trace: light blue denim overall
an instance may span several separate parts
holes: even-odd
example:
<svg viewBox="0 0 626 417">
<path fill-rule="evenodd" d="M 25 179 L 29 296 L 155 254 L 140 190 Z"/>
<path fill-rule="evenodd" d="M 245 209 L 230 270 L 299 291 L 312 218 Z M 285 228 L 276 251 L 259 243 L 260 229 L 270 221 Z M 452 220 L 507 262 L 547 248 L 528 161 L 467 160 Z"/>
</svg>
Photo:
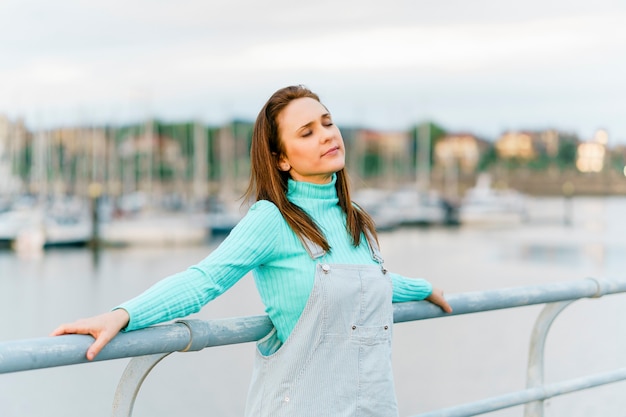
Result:
<svg viewBox="0 0 626 417">
<path fill-rule="evenodd" d="M 257 343 L 255 363 L 246 408 L 246 417 L 398 417 L 391 362 L 391 344 L 393 317 L 391 280 L 383 266 L 379 250 L 374 239 L 369 239 L 371 254 L 378 264 L 362 265 L 324 264 L 323 260 L 324 250 L 311 242 L 305 244 L 313 259 L 322 259 L 316 266 L 315 283 L 302 315 L 285 343 L 281 345 L 274 329 Z"/>
</svg>

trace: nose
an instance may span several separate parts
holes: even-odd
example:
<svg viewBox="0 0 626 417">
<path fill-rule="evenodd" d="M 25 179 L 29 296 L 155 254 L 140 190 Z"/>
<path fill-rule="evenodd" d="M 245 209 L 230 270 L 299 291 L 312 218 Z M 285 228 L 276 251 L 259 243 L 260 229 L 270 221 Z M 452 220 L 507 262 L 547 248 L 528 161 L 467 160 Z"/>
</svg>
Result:
<svg viewBox="0 0 626 417">
<path fill-rule="evenodd" d="M 335 130 L 332 125 L 330 126 L 323 126 L 323 127 L 320 138 L 320 142 L 325 143 L 332 140 L 335 136 Z"/>
</svg>

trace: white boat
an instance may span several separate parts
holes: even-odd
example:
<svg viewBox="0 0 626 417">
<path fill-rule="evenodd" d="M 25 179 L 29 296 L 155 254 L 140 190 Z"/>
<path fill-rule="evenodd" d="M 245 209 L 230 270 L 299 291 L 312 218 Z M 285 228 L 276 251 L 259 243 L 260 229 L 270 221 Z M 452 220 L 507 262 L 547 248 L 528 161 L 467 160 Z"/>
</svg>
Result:
<svg viewBox="0 0 626 417">
<path fill-rule="evenodd" d="M 207 234 L 203 220 L 198 216 L 185 213 L 141 213 L 140 215 L 123 218 L 115 218 L 108 222 L 99 225 L 99 238 L 101 243 L 108 246 L 175 246 L 198 245 L 206 242 Z"/>
<path fill-rule="evenodd" d="M 13 208 L 0 213 L 0 244 L 4 247 L 12 247 L 14 243 L 19 236 L 25 236 L 35 233 L 41 233 L 42 212 L 33 208 Z"/>
<path fill-rule="evenodd" d="M 58 215 L 54 216 L 50 215 L 45 216 L 43 228 L 44 242 L 44 247 L 71 246 L 82 246 L 88 244 L 92 238 L 92 223 L 89 217 L 85 214 L 75 216 L 73 215 Z"/>
<path fill-rule="evenodd" d="M 381 231 L 386 230 L 390 230 L 399 226 L 400 223 L 391 211 L 387 210 L 385 203 L 388 199 L 389 193 L 387 190 L 376 188 L 363 188 L 354 192 L 351 199 L 370 215 L 373 219 L 376 225 L 377 230 Z"/>
<path fill-rule="evenodd" d="M 488 225 L 492 224 L 515 223 L 519 223 L 525 220 L 527 213 L 526 202 L 527 198 L 524 194 L 512 189 L 498 189 L 491 186 L 491 177 L 487 174 L 481 174 L 478 178 L 476 186 L 472 188 L 468 189 L 462 200 L 459 212 L 459 219 L 461 224 L 483 224 Z"/>
<path fill-rule="evenodd" d="M 389 230 L 397 227 L 419 225 L 443 225 L 455 223 L 455 217 L 446 203 L 436 191 L 422 192 L 413 187 L 406 187 L 391 191 L 376 189 L 364 189 L 356 191 L 352 199 L 367 211 L 373 218 L 379 230 Z"/>
<path fill-rule="evenodd" d="M 59 246 L 82 246 L 88 244 L 92 238 L 92 220 L 89 207 L 89 203 L 86 199 L 69 196 L 57 196 L 50 201 L 45 210 L 43 220 L 43 228 L 46 247 Z"/>
<path fill-rule="evenodd" d="M 398 219 L 401 225 L 441 225 L 447 222 L 445 206 L 443 201 L 435 191 L 425 192 L 419 191 L 412 187 L 400 189 L 392 193 L 386 203 L 387 210 Z"/>
<path fill-rule="evenodd" d="M 11 247 L 18 251 L 33 251 L 55 246 L 81 246 L 86 244 L 90 241 L 92 233 L 91 221 L 84 203 L 68 199 L 62 201 L 55 201 L 44 206 L 35 201 L 27 204 L 18 201 L 8 210 L 0 213 L 0 243 L 5 247 Z"/>
<path fill-rule="evenodd" d="M 227 204 L 218 199 L 212 199 L 210 202 L 205 221 L 205 226 L 211 235 L 212 236 L 222 236 L 228 234 L 239 222 L 243 217 L 245 213 L 244 209 L 235 203 Z"/>
</svg>

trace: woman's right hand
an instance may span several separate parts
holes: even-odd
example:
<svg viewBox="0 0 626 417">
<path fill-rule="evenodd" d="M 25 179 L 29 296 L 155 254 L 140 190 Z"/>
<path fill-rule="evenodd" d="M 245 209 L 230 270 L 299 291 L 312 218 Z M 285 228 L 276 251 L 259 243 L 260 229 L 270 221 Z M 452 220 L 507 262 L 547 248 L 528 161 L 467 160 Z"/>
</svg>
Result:
<svg viewBox="0 0 626 417">
<path fill-rule="evenodd" d="M 437 288 L 433 288 L 431 295 L 426 298 L 426 300 L 438 306 L 447 313 L 451 313 L 452 309 L 447 300 L 445 299 L 443 290 Z"/>
<path fill-rule="evenodd" d="M 112 311 L 89 318 L 81 319 L 71 323 L 62 324 L 51 333 L 50 336 L 56 336 L 70 334 L 84 334 L 91 335 L 95 340 L 93 344 L 88 348 L 86 355 L 88 360 L 93 360 L 107 343 L 111 340 L 118 334 L 120 330 L 127 326 L 130 318 L 128 312 L 123 309 L 117 309 Z"/>
</svg>

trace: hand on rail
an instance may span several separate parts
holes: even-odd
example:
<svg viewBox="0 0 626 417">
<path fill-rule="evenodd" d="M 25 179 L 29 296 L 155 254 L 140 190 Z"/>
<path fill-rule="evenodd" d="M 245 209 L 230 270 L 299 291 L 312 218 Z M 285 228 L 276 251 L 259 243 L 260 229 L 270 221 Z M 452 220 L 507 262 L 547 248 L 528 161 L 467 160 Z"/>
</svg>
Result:
<svg viewBox="0 0 626 417">
<path fill-rule="evenodd" d="M 451 307 L 445 298 L 442 290 L 437 288 L 433 288 L 431 295 L 426 298 L 426 300 L 440 307 L 447 313 L 451 313 L 452 309 Z"/>
<path fill-rule="evenodd" d="M 85 319 L 81 319 L 71 323 L 62 324 L 51 333 L 50 336 L 56 336 L 70 334 L 83 334 L 90 335 L 96 339 L 90 346 L 87 351 L 86 356 L 88 360 L 93 360 L 110 340 L 111 340 L 128 324 L 129 316 L 126 310 L 122 309 L 116 309 L 116 310 Z"/>
</svg>

